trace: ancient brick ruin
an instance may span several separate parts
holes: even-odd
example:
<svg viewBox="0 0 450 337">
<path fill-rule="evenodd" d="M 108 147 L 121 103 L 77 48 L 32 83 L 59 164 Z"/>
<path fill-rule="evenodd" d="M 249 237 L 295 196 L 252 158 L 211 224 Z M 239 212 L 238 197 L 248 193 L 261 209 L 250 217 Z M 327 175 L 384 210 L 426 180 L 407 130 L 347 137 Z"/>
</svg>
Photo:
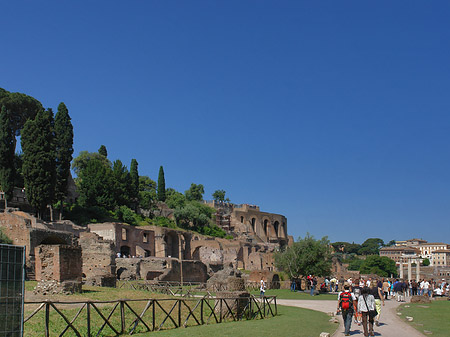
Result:
<svg viewBox="0 0 450 337">
<path fill-rule="evenodd" d="M 212 275 L 223 268 L 275 271 L 272 255 L 274 251 L 292 242 L 292 237 L 287 236 L 286 218 L 282 215 L 261 212 L 257 206 L 208 203 L 216 208 L 216 223 L 234 237 L 234 240 L 209 237 L 193 232 L 153 226 L 132 226 L 122 223 L 110 223 L 90 224 L 86 227 L 77 226 L 69 221 L 51 222 L 40 221 L 27 213 L 10 209 L 6 212 L 0 214 L 0 225 L 7 236 L 11 238 L 14 244 L 26 246 L 28 278 L 47 281 L 51 279 L 57 282 L 82 280 L 88 285 L 114 286 L 117 279 L 137 279 L 163 281 L 206 282 Z"/>
</svg>

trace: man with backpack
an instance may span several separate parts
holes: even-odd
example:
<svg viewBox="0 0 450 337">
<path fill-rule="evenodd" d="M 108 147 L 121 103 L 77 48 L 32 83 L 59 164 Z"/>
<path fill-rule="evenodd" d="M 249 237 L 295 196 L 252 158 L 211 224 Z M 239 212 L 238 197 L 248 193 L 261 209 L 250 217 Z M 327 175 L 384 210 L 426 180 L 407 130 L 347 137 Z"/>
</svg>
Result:
<svg viewBox="0 0 450 337">
<path fill-rule="evenodd" d="M 344 290 L 338 294 L 338 305 L 337 312 L 341 311 L 344 323 L 345 332 L 345 336 L 350 336 L 350 331 L 352 320 L 354 309 L 354 303 L 356 303 L 356 298 L 354 294 L 349 290 L 350 286 L 347 284 L 344 285 Z"/>
</svg>

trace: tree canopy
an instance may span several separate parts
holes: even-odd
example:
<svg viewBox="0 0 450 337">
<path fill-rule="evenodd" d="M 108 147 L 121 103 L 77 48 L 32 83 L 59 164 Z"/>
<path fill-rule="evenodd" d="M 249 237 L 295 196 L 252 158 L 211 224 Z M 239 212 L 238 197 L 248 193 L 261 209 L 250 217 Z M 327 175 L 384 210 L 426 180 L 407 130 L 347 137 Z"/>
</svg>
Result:
<svg viewBox="0 0 450 337">
<path fill-rule="evenodd" d="M 287 273 L 291 279 L 309 275 L 326 276 L 331 273 L 331 258 L 330 243 L 326 236 L 319 240 L 317 240 L 308 234 L 303 238 L 299 238 L 297 242 L 294 242 L 292 246 L 286 248 L 284 251 L 275 253 L 275 264 L 277 268 Z"/>
<path fill-rule="evenodd" d="M 54 130 L 55 128 L 56 174 L 56 181 L 55 196 L 57 201 L 63 202 L 67 195 L 68 187 L 68 183 L 70 176 L 70 168 L 73 152 L 73 128 L 67 107 L 64 103 L 60 103 L 55 117 Z"/>
<path fill-rule="evenodd" d="M 202 184 L 198 184 L 192 183 L 188 191 L 187 189 L 185 192 L 186 199 L 189 201 L 203 201 L 204 187 Z"/>
<path fill-rule="evenodd" d="M 166 196 L 165 179 L 163 166 L 160 166 L 158 177 L 158 181 L 157 192 L 158 200 L 163 202 L 166 200 Z"/>
<path fill-rule="evenodd" d="M 366 258 L 362 263 L 359 271 L 363 274 L 376 274 L 383 277 L 390 277 L 391 275 L 396 276 L 397 272 L 397 269 L 395 261 L 385 256 L 371 255 Z"/>
<path fill-rule="evenodd" d="M 53 113 L 51 109 L 38 112 L 34 120 L 29 119 L 22 130 L 21 143 L 23 151 L 23 171 L 26 194 L 27 198 L 31 205 L 38 213 L 38 217 L 42 217 L 46 207 L 54 201 L 54 197 L 56 177 L 56 164 L 55 143 Z"/>
<path fill-rule="evenodd" d="M 14 162 L 15 158 L 14 151 L 14 137 L 10 115 L 5 106 L 2 106 L 0 113 L 0 188 L 6 195 L 6 199 L 12 198 L 13 188 L 14 190 L 15 173 L 15 169 Z"/>
<path fill-rule="evenodd" d="M 225 198 L 226 192 L 225 190 L 216 190 L 212 195 L 214 201 L 219 202 L 230 202 L 230 200 L 229 198 Z"/>
<path fill-rule="evenodd" d="M 0 107 L 3 106 L 9 111 L 11 115 L 12 129 L 15 136 L 19 136 L 22 129 L 28 119 L 34 119 L 38 112 L 45 110 L 42 105 L 39 101 L 32 97 L 22 93 L 16 93 L 10 92 L 4 89 L 0 88 Z"/>
</svg>

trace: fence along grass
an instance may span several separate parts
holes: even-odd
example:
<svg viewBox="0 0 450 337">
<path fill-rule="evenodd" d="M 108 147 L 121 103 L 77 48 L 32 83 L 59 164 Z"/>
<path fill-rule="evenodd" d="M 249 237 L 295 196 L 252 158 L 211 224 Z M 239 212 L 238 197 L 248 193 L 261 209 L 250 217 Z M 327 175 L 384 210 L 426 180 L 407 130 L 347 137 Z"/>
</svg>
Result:
<svg viewBox="0 0 450 337">
<path fill-rule="evenodd" d="M 107 301 L 49 302 L 26 302 L 25 329 L 24 336 L 85 336 L 117 336 L 123 334 L 130 334 L 208 324 L 214 324 L 229 321 L 260 319 L 277 315 L 276 296 L 266 297 L 260 300 L 252 296 L 245 298 L 240 297 L 232 298 L 208 297 L 198 298 L 140 299 Z"/>
</svg>

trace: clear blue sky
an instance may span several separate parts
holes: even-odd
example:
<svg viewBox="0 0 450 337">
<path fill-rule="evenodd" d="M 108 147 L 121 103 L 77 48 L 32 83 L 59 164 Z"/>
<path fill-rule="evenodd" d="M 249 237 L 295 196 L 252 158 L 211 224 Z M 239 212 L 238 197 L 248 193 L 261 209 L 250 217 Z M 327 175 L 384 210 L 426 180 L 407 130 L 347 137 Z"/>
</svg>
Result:
<svg viewBox="0 0 450 337">
<path fill-rule="evenodd" d="M 128 166 L 133 157 L 139 162 L 139 172 L 156 180 L 160 164 L 164 166 L 167 186 L 184 192 L 192 182 L 204 184 L 207 198 L 217 189 L 225 189 L 232 202 L 258 204 L 265 211 L 284 214 L 288 219 L 288 232 L 296 238 L 309 232 L 317 238 L 327 235 L 333 241 L 362 241 L 371 236 L 386 240 L 417 237 L 432 241 L 450 242 L 450 19 L 450 1 L 152 1 L 8 1 L 1 4 L 0 88 L 29 94 L 55 110 L 61 100 L 68 106 L 75 129 L 75 155 L 84 150 L 94 152 L 104 143 L 112 160 L 119 159 Z"/>
</svg>

